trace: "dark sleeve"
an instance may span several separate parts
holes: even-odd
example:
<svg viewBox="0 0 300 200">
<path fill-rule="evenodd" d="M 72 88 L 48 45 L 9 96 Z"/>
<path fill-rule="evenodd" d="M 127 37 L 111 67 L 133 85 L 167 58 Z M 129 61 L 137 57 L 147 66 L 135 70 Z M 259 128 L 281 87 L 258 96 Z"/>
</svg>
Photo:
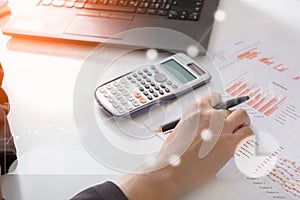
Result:
<svg viewBox="0 0 300 200">
<path fill-rule="evenodd" d="M 7 96 L 1 85 L 2 84 L 3 72 L 1 64 L 0 65 L 0 157 L 1 175 L 2 175 L 8 172 L 9 168 L 11 165 L 16 159 L 16 149 L 14 143 L 14 142 L 7 119 L 7 115 L 9 112 L 9 101 Z"/>
<path fill-rule="evenodd" d="M 81 192 L 72 198 L 72 200 L 128 200 L 128 199 L 118 186 L 116 185 L 112 182 L 108 181 L 108 182 L 91 187 Z"/>
</svg>

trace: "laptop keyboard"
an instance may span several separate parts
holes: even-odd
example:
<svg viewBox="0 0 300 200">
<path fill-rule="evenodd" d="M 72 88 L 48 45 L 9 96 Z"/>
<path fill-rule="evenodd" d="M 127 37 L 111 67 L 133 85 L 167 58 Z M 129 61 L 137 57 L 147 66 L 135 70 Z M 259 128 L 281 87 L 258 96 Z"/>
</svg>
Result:
<svg viewBox="0 0 300 200">
<path fill-rule="evenodd" d="M 129 13 L 133 13 L 147 15 L 151 16 L 155 15 L 170 19 L 185 20 L 196 21 L 198 20 L 205 0 L 41 0 L 39 5 L 44 6 L 64 7 L 68 8 L 85 9 L 92 10 L 107 11 Z"/>
</svg>

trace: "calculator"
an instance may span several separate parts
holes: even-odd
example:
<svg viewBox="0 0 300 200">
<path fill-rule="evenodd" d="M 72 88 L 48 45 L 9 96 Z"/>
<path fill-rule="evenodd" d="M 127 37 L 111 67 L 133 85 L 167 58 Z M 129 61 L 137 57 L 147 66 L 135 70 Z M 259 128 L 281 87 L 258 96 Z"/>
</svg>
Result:
<svg viewBox="0 0 300 200">
<path fill-rule="evenodd" d="M 95 97 L 100 106 L 113 115 L 119 117 L 143 110 L 148 107 L 161 101 L 169 101 L 192 90 L 205 84 L 211 80 L 211 76 L 207 70 L 198 64 L 188 56 L 182 53 L 178 53 L 167 58 L 157 63 L 149 64 L 137 67 L 132 71 L 99 86 L 95 91 Z"/>
</svg>

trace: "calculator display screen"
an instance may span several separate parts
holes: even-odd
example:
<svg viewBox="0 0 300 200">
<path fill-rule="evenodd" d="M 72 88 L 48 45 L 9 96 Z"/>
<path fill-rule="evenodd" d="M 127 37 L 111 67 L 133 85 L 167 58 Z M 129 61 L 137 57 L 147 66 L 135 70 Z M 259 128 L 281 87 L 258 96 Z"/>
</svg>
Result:
<svg viewBox="0 0 300 200">
<path fill-rule="evenodd" d="M 187 70 L 181 65 L 177 62 L 175 60 L 171 59 L 161 64 L 161 66 L 171 74 L 179 81 L 184 84 L 185 83 L 189 82 L 196 79 L 196 77 Z"/>
</svg>

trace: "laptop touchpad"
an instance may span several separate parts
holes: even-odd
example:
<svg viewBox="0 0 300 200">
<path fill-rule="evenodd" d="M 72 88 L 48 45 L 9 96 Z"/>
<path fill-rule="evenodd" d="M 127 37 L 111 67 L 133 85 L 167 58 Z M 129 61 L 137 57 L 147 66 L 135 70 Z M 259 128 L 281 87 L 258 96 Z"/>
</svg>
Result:
<svg viewBox="0 0 300 200">
<path fill-rule="evenodd" d="M 130 26 L 131 21 L 127 20 L 115 19 L 109 18 L 105 18 L 86 16 L 75 16 L 70 24 L 63 33 L 75 35 L 81 35 L 97 37 L 108 38 L 122 39 L 124 34 L 120 34 L 116 35 L 115 34 L 128 30 L 129 24 Z"/>
</svg>

